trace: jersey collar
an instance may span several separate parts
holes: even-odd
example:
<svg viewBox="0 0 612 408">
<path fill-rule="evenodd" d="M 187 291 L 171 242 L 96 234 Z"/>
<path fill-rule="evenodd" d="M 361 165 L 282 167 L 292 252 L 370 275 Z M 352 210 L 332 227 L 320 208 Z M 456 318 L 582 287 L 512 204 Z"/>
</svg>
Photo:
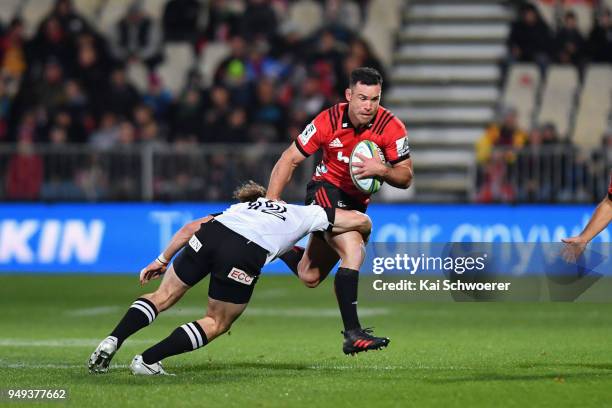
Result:
<svg viewBox="0 0 612 408">
<path fill-rule="evenodd" d="M 351 128 L 355 130 L 357 132 L 361 132 L 372 127 L 377 117 L 378 111 L 376 113 L 369 123 L 364 126 L 360 128 L 355 128 L 349 118 L 348 111 L 348 104 L 347 104 L 344 110 L 342 117 L 341 125 L 342 129 L 346 129 Z"/>
</svg>

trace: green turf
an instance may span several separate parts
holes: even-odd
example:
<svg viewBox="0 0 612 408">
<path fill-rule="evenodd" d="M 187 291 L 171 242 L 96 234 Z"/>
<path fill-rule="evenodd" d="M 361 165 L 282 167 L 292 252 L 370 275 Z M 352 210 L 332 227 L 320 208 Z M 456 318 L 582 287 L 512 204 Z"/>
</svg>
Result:
<svg viewBox="0 0 612 408">
<path fill-rule="evenodd" d="M 340 321 L 329 281 L 317 289 L 305 289 L 292 277 L 265 277 L 260 280 L 249 310 L 236 323 L 230 333 L 201 350 L 166 360 L 164 367 L 176 377 L 134 378 L 126 367 L 132 356 L 169 334 L 176 326 L 200 317 L 204 310 L 207 281 L 192 290 L 169 314 L 163 314 L 152 324 L 127 341 L 112 362 L 120 366 L 105 375 L 89 375 L 84 364 L 98 341 L 108 334 L 133 299 L 142 293 L 134 277 L 73 277 L 1 276 L 0 285 L 0 388 L 68 388 L 69 406 L 210 406 L 306 406 L 399 407 L 550 406 L 602 407 L 612 403 L 612 304 L 424 303 L 386 303 L 364 298 L 359 307 L 373 314 L 362 318 L 362 323 L 375 326 L 377 332 L 393 339 L 388 349 L 347 358 L 341 352 Z"/>
</svg>

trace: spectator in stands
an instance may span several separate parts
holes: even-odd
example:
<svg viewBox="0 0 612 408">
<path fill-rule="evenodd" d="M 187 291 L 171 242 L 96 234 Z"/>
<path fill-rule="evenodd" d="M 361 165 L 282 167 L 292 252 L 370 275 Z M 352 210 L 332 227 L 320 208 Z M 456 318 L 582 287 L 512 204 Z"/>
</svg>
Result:
<svg viewBox="0 0 612 408">
<path fill-rule="evenodd" d="M 557 53 L 556 60 L 561 63 L 566 64 L 572 64 L 578 67 L 582 66 L 584 62 L 584 56 L 585 42 L 577 27 L 577 19 L 576 14 L 572 11 L 567 11 L 564 17 L 563 25 L 556 35 L 556 39 Z"/>
<path fill-rule="evenodd" d="M 27 67 L 27 63 L 25 55 L 24 46 L 25 41 L 24 34 L 24 27 L 21 19 L 15 17 L 11 22 L 5 34 L 0 37 L 0 73 L 8 80 L 16 84 L 19 82 Z"/>
<path fill-rule="evenodd" d="M 247 0 L 247 5 L 242 20 L 242 35 L 246 38 L 253 40 L 260 40 L 271 41 L 276 33 L 277 29 L 277 21 L 275 13 L 270 4 L 270 0 Z"/>
<path fill-rule="evenodd" d="M 293 99 L 290 107 L 291 113 L 291 121 L 299 125 L 297 126 L 302 128 L 306 126 L 323 108 L 330 105 L 330 101 L 319 91 L 320 87 L 320 82 L 318 77 L 314 75 L 309 75 L 304 80 L 297 94 Z"/>
<path fill-rule="evenodd" d="M 247 134 L 247 114 L 245 110 L 241 108 L 239 108 L 231 111 L 228 122 L 228 126 L 224 133 L 223 143 L 246 143 L 248 140 L 246 136 Z"/>
<path fill-rule="evenodd" d="M 159 26 L 146 12 L 143 7 L 142 0 L 134 0 L 128 8 L 127 13 L 117 24 L 113 33 L 113 39 L 112 43 L 115 57 L 121 61 L 129 63 L 139 62 L 145 64 L 151 72 L 162 60 L 161 46 L 162 42 L 161 30 Z"/>
<path fill-rule="evenodd" d="M 157 75 L 150 75 L 148 81 L 148 85 L 146 93 L 143 96 L 143 102 L 150 107 L 153 111 L 156 119 L 160 121 L 166 122 L 168 119 L 169 110 L 172 104 L 173 99 L 170 91 L 163 87 L 162 79 Z"/>
<path fill-rule="evenodd" d="M 230 93 L 227 88 L 220 86 L 215 86 L 210 92 L 210 100 L 209 105 L 204 116 L 204 133 L 200 141 L 208 143 L 217 143 L 222 142 L 224 130 L 228 127 L 229 117 L 232 110 L 232 101 Z"/>
<path fill-rule="evenodd" d="M 274 131 L 274 136 L 270 142 L 283 142 L 286 140 L 284 136 L 287 119 L 287 114 L 283 106 L 277 103 L 275 86 L 274 82 L 269 79 L 263 79 L 257 83 L 256 95 L 254 103 L 250 105 L 251 109 L 249 116 L 250 118 L 250 123 L 257 124 L 265 124 L 271 126 Z"/>
<path fill-rule="evenodd" d="M 10 96 L 7 91 L 4 79 L 0 73 L 0 143 L 7 141 L 8 135 L 9 115 L 12 101 Z"/>
<path fill-rule="evenodd" d="M 104 98 L 97 97 L 101 92 L 104 93 L 107 88 L 110 78 L 110 74 L 112 67 L 110 61 L 101 57 L 92 37 L 88 35 L 84 35 L 79 38 L 77 49 L 76 63 L 73 69 L 73 77 L 82 85 L 82 89 L 84 93 L 90 96 L 89 100 L 91 101 L 92 114 L 98 114 L 104 110 Z"/>
<path fill-rule="evenodd" d="M 125 69 L 122 67 L 118 67 L 112 72 L 110 84 L 107 90 L 104 101 L 104 106 L 108 109 L 119 115 L 125 115 L 133 111 L 134 107 L 140 102 L 140 96 L 136 88 L 127 81 Z"/>
<path fill-rule="evenodd" d="M 50 58 L 45 65 L 42 80 L 33 83 L 32 93 L 29 96 L 29 102 L 34 105 L 39 105 L 50 111 L 54 111 L 64 104 L 66 99 L 64 81 L 64 71 L 58 60 L 54 58 Z"/>
<path fill-rule="evenodd" d="M 63 68 L 69 67 L 71 62 L 72 48 L 68 35 L 64 31 L 57 17 L 52 16 L 44 21 L 41 25 L 39 31 L 27 46 L 27 57 L 29 64 L 37 66 L 44 64 L 51 58 L 56 59 Z"/>
<path fill-rule="evenodd" d="M 87 32 L 92 32 L 93 30 L 89 25 L 86 19 L 76 11 L 71 0 L 56 0 L 52 9 L 48 16 L 41 22 L 40 27 L 44 26 L 47 20 L 56 18 L 63 32 L 69 37 L 70 41 L 74 41 L 79 34 Z"/>
<path fill-rule="evenodd" d="M 89 97 L 85 94 L 82 88 L 78 82 L 74 80 L 68 80 L 65 84 L 65 92 L 66 98 L 63 107 L 80 127 L 82 127 L 87 135 L 95 129 L 96 121 L 89 101 Z"/>
<path fill-rule="evenodd" d="M 10 158 L 7 166 L 5 183 L 6 197 L 13 200 L 33 200 L 38 199 L 43 180 L 43 162 L 40 156 L 35 153 L 32 141 L 24 138 L 17 143 L 17 152 Z"/>
<path fill-rule="evenodd" d="M 120 131 L 117 115 L 112 112 L 108 111 L 102 114 L 99 128 L 90 135 L 89 139 L 89 143 L 94 150 L 106 150 L 111 148 L 118 143 Z"/>
<path fill-rule="evenodd" d="M 554 41 L 549 29 L 534 6 L 530 4 L 526 4 L 521 7 L 519 20 L 512 23 L 508 43 L 511 61 L 530 62 L 535 62 L 539 64 L 541 68 L 545 68 L 550 59 L 549 51 L 553 49 Z"/>
<path fill-rule="evenodd" d="M 594 62 L 605 63 L 612 63 L 612 21 L 610 9 L 604 9 L 601 13 L 590 34 L 588 42 L 590 55 Z"/>
<path fill-rule="evenodd" d="M 191 43 L 195 42 L 198 31 L 198 21 L 200 17 L 201 8 L 199 0 L 169 0 L 165 6 L 162 19 L 164 36 L 165 42 L 187 42 Z"/>
<path fill-rule="evenodd" d="M 478 141 L 476 145 L 477 161 L 481 164 L 487 163 L 491 157 L 492 150 L 497 147 L 516 148 L 520 148 L 524 146 L 527 140 L 527 135 L 523 130 L 518 127 L 516 109 L 512 108 L 504 108 L 501 112 L 501 120 L 489 126 L 483 135 Z M 511 161 L 512 153 L 510 150 L 508 154 L 504 156 Z"/>
<path fill-rule="evenodd" d="M 240 21 L 242 14 L 242 10 L 237 9 L 234 4 L 225 0 L 211 0 L 209 4 L 207 23 L 203 38 L 200 42 L 219 41 L 227 42 L 230 38 L 240 35 Z"/>
<path fill-rule="evenodd" d="M 171 132 L 171 140 L 181 143 L 196 143 L 202 137 L 204 130 L 204 103 L 202 99 L 202 95 L 197 88 L 189 88 L 183 94 L 172 109 L 170 126 Z"/>
<path fill-rule="evenodd" d="M 502 202 L 507 203 L 514 201 L 515 197 L 514 187 L 510 181 L 508 169 L 507 161 L 502 152 L 498 152 L 493 153 L 489 161 L 485 164 L 483 172 L 484 176 L 477 193 L 476 201 L 482 203 Z"/>
<path fill-rule="evenodd" d="M 233 36 L 230 43 L 231 54 L 220 63 L 214 75 L 214 84 L 226 87 L 231 91 L 233 99 L 239 103 L 244 104 L 248 103 L 250 94 L 249 90 L 247 73 L 248 53 L 246 42 L 241 36 Z"/>
<path fill-rule="evenodd" d="M 349 43 L 349 50 L 348 54 L 358 59 L 359 66 L 364 66 L 376 69 L 382 76 L 385 80 L 385 86 L 387 89 L 390 85 L 390 83 L 387 79 L 383 65 L 379 59 L 373 53 L 369 44 L 362 37 L 356 37 Z M 348 83 L 348 80 L 339 80 L 344 84 Z"/>
</svg>

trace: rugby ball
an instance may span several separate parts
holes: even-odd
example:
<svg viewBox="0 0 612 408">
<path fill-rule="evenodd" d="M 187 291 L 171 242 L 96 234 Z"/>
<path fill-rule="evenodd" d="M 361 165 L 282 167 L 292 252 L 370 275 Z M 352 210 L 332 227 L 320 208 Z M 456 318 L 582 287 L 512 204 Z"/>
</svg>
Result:
<svg viewBox="0 0 612 408">
<path fill-rule="evenodd" d="M 385 162 L 385 158 L 380 148 L 373 142 L 369 140 L 363 140 L 356 145 L 352 151 L 349 161 L 349 166 L 351 178 L 357 189 L 367 194 L 374 194 L 382 187 L 382 181 L 378 178 L 374 177 L 357 179 L 353 171 L 354 170 L 353 163 L 357 163 L 362 161 L 356 154 L 360 154 L 368 158 L 373 158 L 375 154 L 378 154 L 384 164 Z"/>
</svg>

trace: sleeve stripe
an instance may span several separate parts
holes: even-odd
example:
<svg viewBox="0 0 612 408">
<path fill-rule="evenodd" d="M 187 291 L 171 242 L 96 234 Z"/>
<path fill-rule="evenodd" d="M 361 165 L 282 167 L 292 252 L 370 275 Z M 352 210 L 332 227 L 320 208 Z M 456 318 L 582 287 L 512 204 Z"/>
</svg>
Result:
<svg viewBox="0 0 612 408">
<path fill-rule="evenodd" d="M 332 132 L 336 130 L 337 128 L 339 117 L 339 104 L 336 104 L 331 108 L 332 110 L 333 124 L 332 128 Z"/>
<path fill-rule="evenodd" d="M 386 119 L 384 123 L 378 132 L 378 134 L 379 134 L 383 135 L 381 134 L 385 131 L 384 130 L 388 124 L 394 117 L 394 115 L 390 114 L 388 118 Z"/>
<path fill-rule="evenodd" d="M 333 106 L 331 109 L 330 107 L 327 111 L 329 118 L 331 128 L 334 129 L 335 127 L 334 123 L 334 119 L 332 111 L 333 111 Z"/>
<path fill-rule="evenodd" d="M 400 162 L 410 158 L 410 154 L 409 154 L 402 156 L 394 160 L 388 162 L 392 165 L 396 164 Z"/>
<path fill-rule="evenodd" d="M 374 133 L 378 133 L 378 131 L 380 128 L 381 123 L 390 115 L 390 112 L 385 110 L 383 114 L 382 114 L 380 118 L 375 125 L 373 130 L 371 131 Z"/>
<path fill-rule="evenodd" d="M 309 157 L 311 155 L 307 153 L 299 143 L 297 139 L 294 142 L 297 148 L 305 157 Z"/>
</svg>

